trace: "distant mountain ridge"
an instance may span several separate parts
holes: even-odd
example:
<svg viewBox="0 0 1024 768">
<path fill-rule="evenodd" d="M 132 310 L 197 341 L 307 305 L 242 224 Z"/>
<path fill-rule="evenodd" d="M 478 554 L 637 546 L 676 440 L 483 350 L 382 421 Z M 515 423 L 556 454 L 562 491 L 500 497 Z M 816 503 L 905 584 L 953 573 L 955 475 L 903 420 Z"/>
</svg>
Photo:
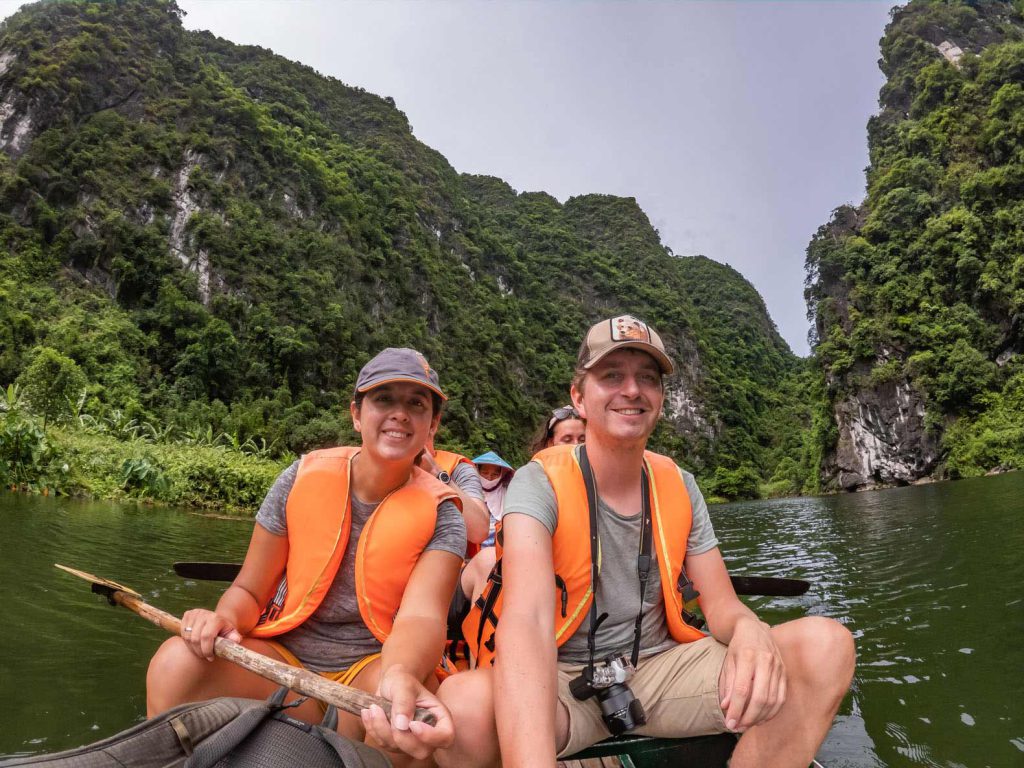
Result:
<svg viewBox="0 0 1024 768">
<path fill-rule="evenodd" d="M 499 179 L 458 174 L 441 155 L 418 141 L 394 103 L 262 50 L 183 29 L 173 1 L 72 2 L 28 5 L 0 27 L 0 231 L 7 246 L 0 255 L 0 384 L 15 380 L 40 346 L 55 347 L 76 361 L 89 379 L 88 411 L 129 413 L 186 428 L 204 424 L 297 451 L 351 438 L 346 409 L 355 372 L 380 347 L 414 345 L 432 359 L 452 397 L 442 437 L 449 445 L 473 454 L 493 447 L 514 460 L 524 460 L 526 438 L 550 407 L 565 402 L 577 343 L 586 327 L 601 316 L 633 311 L 660 330 L 681 370 L 669 383 L 664 424 L 654 442 L 707 480 L 742 471 L 799 491 L 810 454 L 802 441 L 810 409 L 795 396 L 809 374 L 780 337 L 755 289 L 734 270 L 704 257 L 674 257 L 633 199 L 588 194 L 561 203 L 543 192 L 517 193 Z"/>
</svg>

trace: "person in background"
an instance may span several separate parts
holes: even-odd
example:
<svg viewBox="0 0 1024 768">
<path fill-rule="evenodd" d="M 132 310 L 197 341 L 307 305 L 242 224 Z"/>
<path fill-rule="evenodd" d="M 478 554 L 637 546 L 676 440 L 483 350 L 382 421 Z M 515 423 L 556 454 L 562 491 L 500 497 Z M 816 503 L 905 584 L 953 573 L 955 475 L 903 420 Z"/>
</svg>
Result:
<svg viewBox="0 0 1024 768">
<path fill-rule="evenodd" d="M 449 618 L 449 622 L 457 621 L 460 625 L 468 609 L 469 603 L 479 595 L 495 562 L 495 531 L 503 513 L 504 498 L 507 487 L 516 471 L 493 450 L 473 459 L 473 463 L 478 469 L 490 516 L 490 528 L 488 536 L 481 544 L 480 550 L 471 557 L 463 569 L 460 580 L 463 595 L 456 595 L 454 602 L 455 607 Z"/>
<path fill-rule="evenodd" d="M 477 668 L 445 679 L 437 694 L 449 707 L 455 723 L 455 742 L 434 754 L 440 766 L 548 766 L 616 732 L 677 738 L 730 731 L 741 735 L 730 762 L 732 768 L 808 766 L 823 741 L 854 674 L 855 650 L 852 635 L 840 622 L 816 615 L 772 626 L 762 622 L 735 594 L 703 499 L 693 478 L 670 458 L 645 450 L 665 404 L 664 378 L 675 368 L 657 332 L 628 314 L 592 325 L 580 347 L 571 393 L 578 414 L 587 419 L 586 444 L 548 447 L 517 472 L 506 496 L 498 565 L 462 627 Z M 693 613 L 698 600 L 703 618 Z"/>
<path fill-rule="evenodd" d="M 391 719 L 375 704 L 358 717 L 340 712 L 338 732 L 389 751 L 395 765 L 425 757 L 454 738 L 449 713 L 431 691 L 437 687 L 435 673 L 445 640 L 445 619 L 466 548 L 466 526 L 455 490 L 416 465 L 422 449 L 439 422 L 444 396 L 436 373 L 421 354 L 411 349 L 387 348 L 366 364 L 358 376 L 349 411 L 362 445 L 310 452 L 285 470 L 274 483 L 260 509 L 242 569 L 212 611 L 197 608 L 184 612 L 181 635 L 164 642 L 150 662 L 147 678 L 147 710 L 151 717 L 181 703 L 223 696 L 266 698 L 277 685 L 213 655 L 214 640 L 224 636 L 268 657 L 309 669 L 330 679 L 383 696 L 392 703 Z M 319 723 L 324 706 L 311 698 L 289 712 L 300 719 Z M 438 718 L 433 727 L 411 720 L 415 706 L 426 707 Z"/>
<path fill-rule="evenodd" d="M 418 466 L 446 484 L 459 496 L 465 521 L 470 554 L 475 554 L 481 544 L 493 530 L 490 524 L 490 517 L 486 503 L 480 476 L 474 463 L 460 454 L 434 448 L 434 441 L 438 426 L 433 426 L 427 442 L 418 460 Z"/>
<path fill-rule="evenodd" d="M 514 469 L 494 451 L 490 451 L 473 459 L 472 462 L 476 467 L 479 474 L 484 495 L 484 500 L 487 506 L 490 518 L 488 535 L 486 539 L 481 542 L 481 547 L 490 547 L 494 545 L 496 524 L 501 519 L 506 489 L 514 474 Z"/>
<path fill-rule="evenodd" d="M 552 410 L 550 417 L 534 437 L 530 447 L 531 455 L 554 445 L 575 445 L 582 444 L 585 440 L 586 421 L 572 404 Z"/>
</svg>

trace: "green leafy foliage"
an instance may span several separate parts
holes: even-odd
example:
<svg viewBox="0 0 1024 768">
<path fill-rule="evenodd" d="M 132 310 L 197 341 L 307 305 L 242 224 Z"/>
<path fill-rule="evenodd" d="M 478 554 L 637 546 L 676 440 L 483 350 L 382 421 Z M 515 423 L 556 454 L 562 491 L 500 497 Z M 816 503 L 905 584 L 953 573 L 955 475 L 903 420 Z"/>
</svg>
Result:
<svg viewBox="0 0 1024 768">
<path fill-rule="evenodd" d="M 75 361 L 46 346 L 37 349 L 31 361 L 18 380 L 21 391 L 34 412 L 43 417 L 44 428 L 48 420 L 56 420 L 67 417 L 75 410 L 77 401 L 84 396 L 87 382 L 84 374 Z"/>
<path fill-rule="evenodd" d="M 14 489 L 47 492 L 52 488 L 60 486 L 69 469 L 58 449 L 51 442 L 43 425 L 26 408 L 17 385 L 9 385 L 0 404 L 0 483 Z"/>
<path fill-rule="evenodd" d="M 167 479 L 148 457 L 136 457 L 127 459 L 121 465 L 121 487 L 130 493 L 136 492 L 143 496 L 148 495 L 158 498 L 165 496 L 170 485 Z"/>
<path fill-rule="evenodd" d="M 759 474 L 752 465 L 744 465 L 734 470 L 730 470 L 719 466 L 706 484 L 705 488 L 710 496 L 722 498 L 729 500 L 754 499 L 759 497 L 759 487 L 761 480 Z"/>
<path fill-rule="evenodd" d="M 1018 374 L 1024 345 L 1024 101 L 1024 19 L 1019 8 L 1007 2 L 912 2 L 895 10 L 882 42 L 881 67 L 889 79 L 880 94 L 881 112 L 868 122 L 870 158 L 867 198 L 859 208 L 840 207 L 814 237 L 807 251 L 807 297 L 810 317 L 815 321 L 814 353 L 822 372 L 826 405 L 861 386 L 905 381 L 923 395 L 930 427 L 937 432 L 953 422 L 957 425 L 944 444 L 952 453 L 946 468 L 955 473 L 976 472 L 985 453 L 978 446 L 1003 444 L 999 429 L 983 440 L 978 430 L 1010 414 L 1002 408 L 1008 383 Z M 822 457 L 835 447 L 836 432 L 827 428 L 826 411 L 814 418 L 814 450 Z M 955 63 L 945 59 L 938 47 L 952 41 L 966 53 Z M 1000 448 L 990 455 L 993 462 L 1005 454 Z"/>
<path fill-rule="evenodd" d="M 970 419 L 961 419 L 943 435 L 948 450 L 947 469 L 953 477 L 967 477 L 981 475 L 991 469 L 1024 469 L 1024 373 L 1018 373 L 1006 383 L 1002 391 L 986 394 L 983 399 L 980 416 Z"/>
<path fill-rule="evenodd" d="M 256 504 L 249 490 L 231 491 L 232 465 L 246 455 L 285 463 L 295 452 L 356 440 L 346 411 L 357 370 L 383 346 L 414 346 L 432 360 L 450 397 L 438 443 L 473 455 L 494 447 L 512 461 L 524 461 L 528 437 L 552 406 L 565 403 L 578 341 L 598 318 L 631 311 L 660 330 L 682 372 L 669 382 L 670 408 L 653 444 L 698 473 L 753 471 L 764 482 L 786 456 L 799 465 L 810 414 L 796 393 L 806 372 L 779 336 L 755 290 L 736 271 L 703 257 L 677 257 L 665 248 L 635 199 L 588 194 L 561 203 L 545 193 L 517 193 L 499 179 L 458 174 L 441 155 L 419 142 L 393 101 L 345 85 L 266 51 L 183 29 L 173 1 L 69 2 L 28 5 L 0 28 L 0 51 L 14 53 L 0 88 L 27 130 L 0 158 L 0 381 L 12 381 L 27 368 L 36 345 L 60 350 L 86 375 L 86 396 L 64 432 L 68 445 L 121 439 L 129 453 L 96 465 L 96 491 L 182 501 L 214 499 L 233 505 Z M 185 444 L 203 448 L 183 464 L 152 452 Z M 914 199 L 900 215 L 918 216 L 931 204 Z M 230 461 L 203 463 L 213 448 L 223 448 Z M 90 493 L 92 480 L 79 473 L 78 485 Z M 697 404 L 693 418 L 680 403 Z"/>
</svg>

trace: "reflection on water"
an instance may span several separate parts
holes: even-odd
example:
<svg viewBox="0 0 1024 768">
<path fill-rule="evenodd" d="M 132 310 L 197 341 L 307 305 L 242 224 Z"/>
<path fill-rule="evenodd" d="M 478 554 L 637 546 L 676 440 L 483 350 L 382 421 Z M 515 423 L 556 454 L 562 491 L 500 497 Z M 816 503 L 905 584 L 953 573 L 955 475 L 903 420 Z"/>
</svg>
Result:
<svg viewBox="0 0 1024 768">
<path fill-rule="evenodd" d="M 237 559 L 244 553 L 251 529 L 250 522 L 210 519 L 164 509 L 23 496 L 0 491 L 0 577 L 5 586 L 7 617 L 0 630 L 0 753 L 56 751 L 94 741 L 125 728 L 145 716 L 144 677 L 148 659 L 166 634 L 123 608 L 114 608 L 90 591 L 88 584 L 52 567 L 61 562 L 117 581 L 138 590 L 148 602 L 177 614 L 198 603 L 212 607 L 224 586 L 180 580 L 171 571 L 171 562 L 184 559 L 209 560 Z"/>
<path fill-rule="evenodd" d="M 753 599 L 752 606 L 773 623 L 803 614 L 829 615 L 841 621 L 855 634 L 859 657 L 853 689 L 820 756 L 827 766 L 1024 766 L 1024 645 L 1024 607 L 1019 596 L 1024 580 L 1024 524 L 1024 475 L 1015 473 L 998 477 L 833 497 L 723 505 L 712 509 L 712 517 L 732 570 L 810 579 L 811 592 L 800 598 Z"/>
<path fill-rule="evenodd" d="M 1024 603 L 1019 592 L 1024 582 L 1023 472 L 999 477 L 844 496 L 731 504 L 712 507 L 712 517 L 730 568 L 737 573 L 805 578 L 813 585 L 801 598 L 751 598 L 752 607 L 773 624 L 808 614 L 834 617 L 849 627 L 857 639 L 859 659 L 854 686 L 819 757 L 828 768 L 899 766 L 1024 766 L 1024 675 Z M 83 584 L 51 567 L 58 561 L 120 581 L 140 591 L 147 601 L 178 615 L 191 605 L 213 605 L 224 585 L 180 580 L 169 569 L 174 560 L 233 560 L 244 554 L 252 523 L 204 518 L 168 510 L 0 494 L 0 574 L 6 587 L 7 620 L 0 627 L 0 753 L 54 751 L 94 741 L 123 729 L 144 715 L 144 669 L 164 633 L 125 610 L 109 607 Z"/>
</svg>

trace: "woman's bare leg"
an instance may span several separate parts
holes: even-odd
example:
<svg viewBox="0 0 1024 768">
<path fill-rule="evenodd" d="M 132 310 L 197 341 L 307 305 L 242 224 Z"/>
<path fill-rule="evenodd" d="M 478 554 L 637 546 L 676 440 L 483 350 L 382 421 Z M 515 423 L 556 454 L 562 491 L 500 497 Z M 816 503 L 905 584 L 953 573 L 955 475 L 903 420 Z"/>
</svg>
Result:
<svg viewBox="0 0 1024 768">
<path fill-rule="evenodd" d="M 147 674 L 147 716 L 152 717 L 182 703 L 200 701 L 223 696 L 263 699 L 278 689 L 279 685 L 220 657 L 211 662 L 197 657 L 180 637 L 173 637 L 164 642 L 151 660 Z M 294 717 L 310 722 L 320 723 L 322 717 L 316 701 L 310 700 L 290 712 Z M 270 644 L 258 639 L 244 638 L 241 644 L 251 650 L 279 661 L 285 661 Z M 288 699 L 296 699 L 298 694 L 290 693 Z"/>
</svg>

